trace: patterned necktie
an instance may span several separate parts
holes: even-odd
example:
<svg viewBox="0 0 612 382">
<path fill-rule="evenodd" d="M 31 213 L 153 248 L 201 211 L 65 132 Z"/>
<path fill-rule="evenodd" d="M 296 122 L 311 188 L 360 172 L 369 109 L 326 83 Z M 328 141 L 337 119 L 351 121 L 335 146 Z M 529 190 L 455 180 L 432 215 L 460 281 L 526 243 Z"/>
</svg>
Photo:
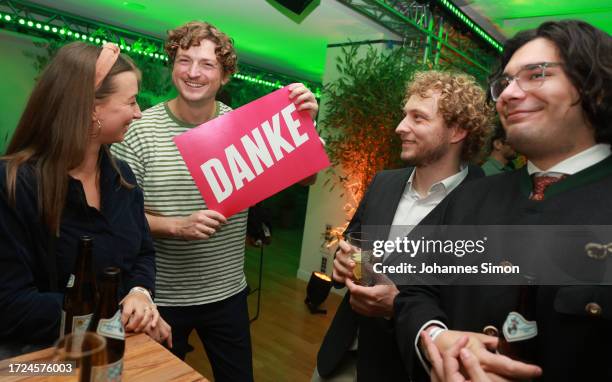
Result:
<svg viewBox="0 0 612 382">
<path fill-rule="evenodd" d="M 547 188 L 551 185 L 566 178 L 568 175 L 563 175 L 558 177 L 552 176 L 538 176 L 537 174 L 533 176 L 533 190 L 530 199 L 533 200 L 540 201 L 544 200 L 544 193 Z"/>
</svg>

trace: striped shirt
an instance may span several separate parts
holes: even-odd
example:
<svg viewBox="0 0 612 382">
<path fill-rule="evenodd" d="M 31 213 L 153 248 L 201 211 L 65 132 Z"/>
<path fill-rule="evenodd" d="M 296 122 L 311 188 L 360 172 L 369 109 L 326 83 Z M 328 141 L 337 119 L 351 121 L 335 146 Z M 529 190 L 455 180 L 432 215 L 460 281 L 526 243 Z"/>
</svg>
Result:
<svg viewBox="0 0 612 382">
<path fill-rule="evenodd" d="M 228 223 L 207 240 L 188 241 L 178 238 L 158 238 L 154 240 L 157 268 L 155 303 L 161 306 L 184 306 L 205 304 L 223 300 L 236 294 L 245 288 L 244 261 L 247 209 L 229 218 Z M 195 127 L 178 120 L 172 113 L 166 103 L 161 103 L 143 112 L 142 118 L 132 123 L 123 142 L 112 145 L 112 153 L 129 163 L 144 194 L 145 210 L 149 213 L 168 217 L 187 216 L 199 210 L 208 209 L 173 141 L 173 137 Z M 217 101 L 216 116 L 229 112 L 231 108 Z"/>
</svg>

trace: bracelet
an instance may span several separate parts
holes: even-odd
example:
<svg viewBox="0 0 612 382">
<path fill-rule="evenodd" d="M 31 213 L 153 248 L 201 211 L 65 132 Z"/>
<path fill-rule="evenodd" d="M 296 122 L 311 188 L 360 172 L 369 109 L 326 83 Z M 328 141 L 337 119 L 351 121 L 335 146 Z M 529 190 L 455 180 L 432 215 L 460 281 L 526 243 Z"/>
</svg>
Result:
<svg viewBox="0 0 612 382">
<path fill-rule="evenodd" d="M 447 329 L 440 327 L 435 327 L 435 328 L 429 331 L 428 334 L 433 342 L 435 342 L 435 340 L 442 332 L 447 331 Z"/>
<path fill-rule="evenodd" d="M 148 298 L 150 302 L 150 303 L 154 305 L 154 303 L 150 293 L 148 290 L 142 287 L 138 286 L 132 288 L 131 289 L 128 293 L 128 295 L 134 293 L 140 293 L 145 294 Z"/>
</svg>

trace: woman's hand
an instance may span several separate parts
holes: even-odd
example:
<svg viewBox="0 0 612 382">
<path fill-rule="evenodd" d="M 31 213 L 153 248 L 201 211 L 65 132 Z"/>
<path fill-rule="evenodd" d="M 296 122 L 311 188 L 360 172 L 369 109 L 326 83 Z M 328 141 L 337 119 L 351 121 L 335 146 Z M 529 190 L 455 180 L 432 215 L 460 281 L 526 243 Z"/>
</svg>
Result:
<svg viewBox="0 0 612 382">
<path fill-rule="evenodd" d="M 173 347 L 172 338 L 171 326 L 167 323 L 160 316 L 158 323 L 154 328 L 150 325 L 145 329 L 145 333 L 150 337 L 156 341 L 162 344 L 165 342 L 169 349 Z"/>
<path fill-rule="evenodd" d="M 149 296 L 144 293 L 138 292 L 131 292 L 126 296 L 122 302 L 122 307 L 123 305 L 121 320 L 126 332 L 134 332 L 139 333 L 146 329 L 149 326 L 155 327 L 157 324 L 160 317 L 155 304 L 151 300 Z"/>
</svg>

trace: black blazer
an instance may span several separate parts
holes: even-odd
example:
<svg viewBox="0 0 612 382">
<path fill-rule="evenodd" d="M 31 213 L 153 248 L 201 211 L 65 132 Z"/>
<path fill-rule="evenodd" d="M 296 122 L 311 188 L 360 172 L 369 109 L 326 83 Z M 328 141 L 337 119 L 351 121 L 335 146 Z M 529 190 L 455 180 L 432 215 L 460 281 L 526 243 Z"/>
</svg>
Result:
<svg viewBox="0 0 612 382">
<path fill-rule="evenodd" d="M 612 156 L 551 186 L 546 192 L 546 199 L 540 202 L 529 200 L 531 181 L 526 169 L 479 179 L 456 190 L 423 220 L 421 224 L 464 225 L 612 225 Z M 612 363 L 610 359 L 610 345 L 612 341 L 612 285 L 547 285 L 533 288 L 535 296 L 535 317 L 538 324 L 538 334 L 536 338 L 536 363 L 543 368 L 542 381 L 612 381 Z M 488 324 L 501 328 L 508 313 L 515 308 L 518 300 L 518 286 L 497 285 L 493 286 L 403 286 L 395 300 L 396 337 L 404 363 L 408 366 L 413 381 L 429 380 L 415 354 L 414 343 L 418 330 L 425 322 L 434 319 L 444 322 L 450 329 L 479 332 Z M 582 243 L 570 250 L 555 250 L 555 242 L 547 242 L 547 253 L 574 261 L 589 263 L 595 261 L 587 257 Z M 588 309 L 589 304 L 597 304 L 601 309 L 595 312 Z M 611 243 L 612 233 L 609 238 L 601 239 Z"/>
<path fill-rule="evenodd" d="M 402 361 L 395 338 L 395 330 L 393 321 L 382 318 L 371 318 L 360 315 L 353 311 L 349 301 L 350 295 L 348 291 L 343 299 L 323 341 L 317 357 L 317 370 L 323 378 L 332 376 L 351 345 L 359 329 L 359 342 L 357 354 L 357 373 L 359 381 L 391 381 L 408 380 L 408 375 Z M 360 231 L 362 225 L 377 225 L 390 227 L 401 197 L 413 168 L 382 171 L 375 176 L 350 223 L 345 232 Z M 478 166 L 469 166 L 468 175 L 462 183 L 485 176 Z M 386 240 L 385 232 L 381 232 L 381 236 Z"/>
</svg>

